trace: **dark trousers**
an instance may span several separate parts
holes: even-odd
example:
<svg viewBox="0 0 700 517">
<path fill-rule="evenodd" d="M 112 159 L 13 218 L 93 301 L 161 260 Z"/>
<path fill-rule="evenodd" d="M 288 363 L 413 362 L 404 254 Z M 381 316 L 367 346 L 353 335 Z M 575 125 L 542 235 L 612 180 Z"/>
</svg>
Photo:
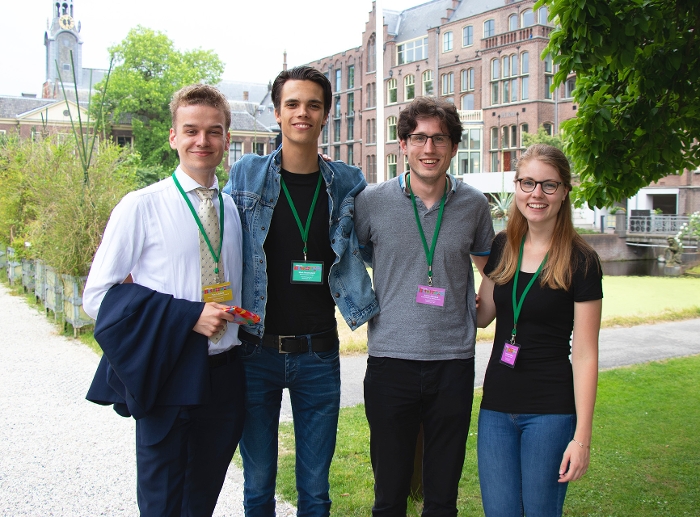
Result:
<svg viewBox="0 0 700 517">
<path fill-rule="evenodd" d="M 424 517 L 457 516 L 456 503 L 471 416 L 474 386 L 474 360 L 413 361 L 369 356 L 364 384 L 365 408 L 370 430 L 370 451 L 375 480 L 375 499 L 372 516 L 405 517 L 417 437 L 421 422 L 424 428 L 424 457 L 423 461 Z"/>
<path fill-rule="evenodd" d="M 233 361 L 211 369 L 213 399 L 210 404 L 180 408 L 169 431 L 161 441 L 147 446 L 149 429 L 163 425 L 169 425 L 167 409 L 154 418 L 163 420 L 157 423 L 152 416 L 137 421 L 136 432 L 137 474 L 138 506 L 142 517 L 160 516 L 177 517 L 182 516 L 193 517 L 212 516 L 230 462 L 241 437 L 244 420 L 244 375 L 240 359 L 235 354 L 231 354 Z"/>
</svg>

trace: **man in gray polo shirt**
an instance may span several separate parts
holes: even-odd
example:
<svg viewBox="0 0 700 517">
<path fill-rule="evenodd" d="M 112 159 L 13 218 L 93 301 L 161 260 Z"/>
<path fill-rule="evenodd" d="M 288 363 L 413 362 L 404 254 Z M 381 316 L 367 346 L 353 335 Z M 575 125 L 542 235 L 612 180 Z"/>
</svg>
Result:
<svg viewBox="0 0 700 517">
<path fill-rule="evenodd" d="M 368 338 L 369 359 L 364 384 L 366 414 L 370 428 L 370 451 L 375 480 L 374 516 L 405 516 L 417 436 L 422 423 L 424 430 L 424 459 L 423 464 L 424 516 L 456 516 L 456 502 L 469 428 L 473 395 L 476 324 L 475 290 L 472 260 L 481 272 L 486 262 L 494 234 L 487 200 L 481 192 L 456 180 L 446 173 L 463 134 L 460 118 L 453 104 L 434 98 L 418 97 L 400 113 L 398 127 L 401 149 L 407 155 L 410 170 L 397 178 L 366 189 L 356 197 L 356 229 L 359 241 L 372 256 L 375 289 L 381 312 L 369 321 Z"/>
</svg>

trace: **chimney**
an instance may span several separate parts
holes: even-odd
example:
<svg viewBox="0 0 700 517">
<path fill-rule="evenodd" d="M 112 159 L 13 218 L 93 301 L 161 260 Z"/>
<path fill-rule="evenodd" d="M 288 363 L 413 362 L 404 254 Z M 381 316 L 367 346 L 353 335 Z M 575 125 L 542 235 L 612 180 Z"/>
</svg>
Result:
<svg viewBox="0 0 700 517">
<path fill-rule="evenodd" d="M 249 92 L 247 91 L 243 91 L 243 99 L 244 101 L 248 101 L 249 99 Z"/>
<path fill-rule="evenodd" d="M 283 71 L 287 71 L 287 53 L 285 49 L 283 56 Z"/>
</svg>

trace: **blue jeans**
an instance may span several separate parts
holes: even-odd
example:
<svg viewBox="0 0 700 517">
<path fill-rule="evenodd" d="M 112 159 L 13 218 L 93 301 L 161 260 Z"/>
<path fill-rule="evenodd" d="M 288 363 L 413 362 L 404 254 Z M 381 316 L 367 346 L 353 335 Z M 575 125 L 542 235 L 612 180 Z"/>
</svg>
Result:
<svg viewBox="0 0 700 517">
<path fill-rule="evenodd" d="M 278 429 L 282 392 L 286 387 L 289 391 L 293 414 L 296 448 L 296 483 L 298 494 L 297 517 L 329 516 L 330 512 L 329 481 L 329 470 L 335 447 L 340 399 L 340 365 L 338 348 L 327 352 L 280 353 L 275 349 L 243 342 L 243 362 L 246 384 L 246 418 L 240 446 L 244 473 L 244 507 L 246 517 L 275 517 L 275 491 L 278 451 Z"/>
<path fill-rule="evenodd" d="M 419 429 L 422 423 L 424 432 L 423 477 L 424 504 L 422 517 L 453 517 L 457 515 L 458 486 L 462 471 L 471 416 L 474 380 L 474 359 L 458 360 L 421 361 L 369 356 L 364 384 L 365 410 L 370 429 L 370 453 L 375 481 L 374 489 L 375 497 L 372 513 L 374 517 L 405 517 Z"/>
<path fill-rule="evenodd" d="M 561 517 L 568 483 L 559 483 L 559 469 L 563 455 L 574 434 L 577 417 L 573 414 L 511 414 L 481 409 L 478 424 L 478 467 L 483 506 L 486 517 Z"/>
</svg>

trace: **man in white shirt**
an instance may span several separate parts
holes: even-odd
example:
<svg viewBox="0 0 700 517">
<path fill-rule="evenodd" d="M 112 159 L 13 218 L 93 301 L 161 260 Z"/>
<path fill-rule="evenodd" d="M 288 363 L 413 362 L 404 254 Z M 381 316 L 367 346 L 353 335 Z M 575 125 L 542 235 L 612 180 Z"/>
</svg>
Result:
<svg viewBox="0 0 700 517">
<path fill-rule="evenodd" d="M 175 93 L 171 102 L 172 122 L 169 143 L 179 154 L 180 164 L 171 177 L 125 196 L 113 211 L 86 283 L 83 302 L 86 313 L 97 320 L 95 335 L 105 353 L 87 399 L 104 404 L 114 403 L 116 412 L 136 417 L 136 430 L 138 503 L 142 516 L 187 515 L 199 516 L 212 514 L 230 462 L 241 435 L 243 423 L 243 373 L 237 354 L 238 326 L 225 308 L 241 304 L 241 222 L 232 198 L 220 195 L 215 171 L 229 146 L 230 106 L 222 93 L 208 85 L 190 85 Z"/>
</svg>

